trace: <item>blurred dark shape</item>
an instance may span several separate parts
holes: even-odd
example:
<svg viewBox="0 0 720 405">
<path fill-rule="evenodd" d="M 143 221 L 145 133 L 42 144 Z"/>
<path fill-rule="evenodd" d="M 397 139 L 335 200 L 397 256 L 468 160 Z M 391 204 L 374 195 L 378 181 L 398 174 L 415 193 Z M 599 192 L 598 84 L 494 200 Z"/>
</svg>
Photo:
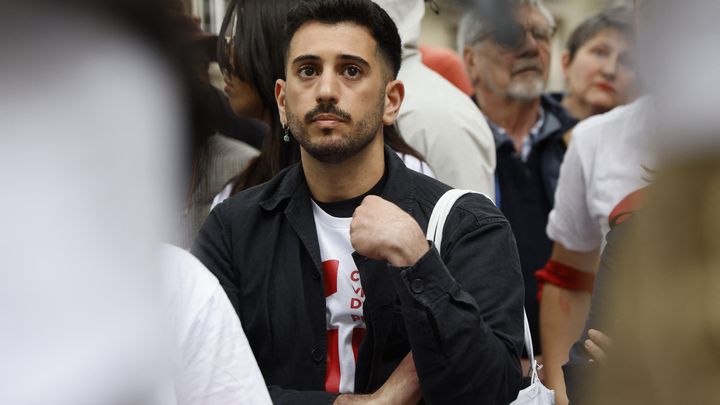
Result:
<svg viewBox="0 0 720 405">
<path fill-rule="evenodd" d="M 241 117 L 234 113 L 227 97 L 222 91 L 211 85 L 207 101 L 210 105 L 210 109 L 212 112 L 212 121 L 217 132 L 231 138 L 245 143 L 260 151 L 265 137 L 269 135 L 270 129 L 268 125 L 257 119 L 246 117 Z M 215 53 L 215 45 L 213 45 L 213 53 Z"/>
<path fill-rule="evenodd" d="M 247 144 L 258 147 L 267 131 L 266 127 L 254 121 L 239 117 L 230 108 L 227 97 L 210 83 L 209 71 L 210 63 L 217 59 L 215 50 L 218 39 L 217 35 L 203 32 L 197 19 L 188 14 L 181 0 L 166 0 L 166 12 L 175 35 L 189 55 L 192 73 L 193 98 L 192 103 L 202 107 L 203 126 L 195 128 L 198 132 L 194 134 L 191 153 L 192 157 L 191 165 L 192 171 L 190 181 L 187 185 L 187 196 L 181 220 L 181 228 L 179 234 L 171 241 L 179 246 L 188 248 L 210 210 L 213 199 L 236 173 L 244 169 L 257 152 Z"/>
<path fill-rule="evenodd" d="M 210 84 L 208 70 L 210 62 L 218 62 L 217 51 L 219 35 L 203 32 L 198 19 L 190 15 L 181 0 L 163 0 L 167 3 L 166 10 L 180 40 L 192 54 L 196 78 L 200 83 L 208 88 L 205 94 L 206 99 L 203 103 L 207 108 L 209 114 L 210 128 L 210 135 L 217 132 L 248 144 L 256 149 L 260 149 L 263 137 L 269 129 L 259 121 L 237 116 L 231 109 L 226 95 L 220 90 Z"/>
<path fill-rule="evenodd" d="M 525 29 L 515 19 L 513 11 L 519 0 L 461 0 L 460 3 L 469 10 L 482 17 L 489 28 L 489 34 L 495 42 L 509 49 L 517 49 L 522 47 L 525 37 Z"/>
</svg>

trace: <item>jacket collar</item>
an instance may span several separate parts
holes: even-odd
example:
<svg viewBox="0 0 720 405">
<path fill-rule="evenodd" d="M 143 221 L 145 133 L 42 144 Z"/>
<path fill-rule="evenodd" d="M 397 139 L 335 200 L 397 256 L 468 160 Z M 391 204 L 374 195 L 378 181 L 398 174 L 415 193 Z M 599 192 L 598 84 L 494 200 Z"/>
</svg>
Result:
<svg viewBox="0 0 720 405">
<path fill-rule="evenodd" d="M 556 101 L 553 95 L 547 94 L 541 96 L 541 108 L 544 113 L 544 122 L 539 134 L 535 141 L 537 143 L 557 134 L 564 127 L 564 123 L 573 120 L 560 104 Z M 490 124 L 497 150 L 502 146 L 506 139 L 496 130 L 494 125 Z M 472 95 L 471 97 L 474 103 L 479 107 L 476 96 Z M 565 135 L 560 133 L 560 136 Z"/>
<path fill-rule="evenodd" d="M 265 211 L 272 211 L 276 209 L 285 201 L 290 200 L 289 206 L 305 200 L 309 201 L 311 197 L 301 164 L 298 163 L 284 170 L 267 183 L 267 190 L 259 204 Z M 394 203 L 407 212 L 411 211 L 414 192 L 411 179 L 403 162 L 391 148 L 385 146 L 384 153 L 387 176 L 386 184 L 382 194 L 383 198 Z"/>
</svg>

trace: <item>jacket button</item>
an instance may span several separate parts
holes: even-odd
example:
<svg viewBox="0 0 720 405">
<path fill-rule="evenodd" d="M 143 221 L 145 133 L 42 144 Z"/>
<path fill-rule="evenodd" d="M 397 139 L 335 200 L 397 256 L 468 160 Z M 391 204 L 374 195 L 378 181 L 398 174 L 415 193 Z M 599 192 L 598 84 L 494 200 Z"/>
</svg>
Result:
<svg viewBox="0 0 720 405">
<path fill-rule="evenodd" d="M 324 351 L 319 348 L 314 348 L 312 351 L 312 357 L 315 362 L 319 363 L 323 361 L 324 359 Z"/>
<path fill-rule="evenodd" d="M 312 278 L 315 280 L 316 280 L 320 279 L 320 276 L 318 271 L 314 271 L 312 274 Z"/>
<path fill-rule="evenodd" d="M 421 278 L 416 278 L 412 280 L 411 285 L 411 289 L 414 293 L 419 294 L 423 292 L 424 290 L 424 284 Z"/>
</svg>

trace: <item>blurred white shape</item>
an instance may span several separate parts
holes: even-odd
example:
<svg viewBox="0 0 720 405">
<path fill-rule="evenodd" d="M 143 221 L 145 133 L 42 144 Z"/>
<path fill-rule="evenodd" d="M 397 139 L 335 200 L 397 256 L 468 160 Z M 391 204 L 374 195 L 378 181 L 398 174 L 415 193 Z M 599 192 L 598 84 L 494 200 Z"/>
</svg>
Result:
<svg viewBox="0 0 720 405">
<path fill-rule="evenodd" d="M 0 404 L 27 405 L 141 404 L 174 403 L 172 392 L 164 392 L 168 354 L 156 293 L 156 246 L 166 236 L 174 205 L 178 150 L 183 138 L 178 122 L 179 106 L 170 73 L 146 47 L 104 21 L 92 21 L 53 10 L 49 17 L 37 8 L 28 13 L 6 14 L 0 36 L 0 166 L 0 225 Z"/>
</svg>

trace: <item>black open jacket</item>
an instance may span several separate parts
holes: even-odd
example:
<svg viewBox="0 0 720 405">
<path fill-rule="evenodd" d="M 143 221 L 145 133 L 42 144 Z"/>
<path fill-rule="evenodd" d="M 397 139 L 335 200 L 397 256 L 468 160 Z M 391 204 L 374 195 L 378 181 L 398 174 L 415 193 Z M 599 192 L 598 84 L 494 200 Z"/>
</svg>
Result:
<svg viewBox="0 0 720 405">
<path fill-rule="evenodd" d="M 523 337 L 523 282 L 514 239 L 508 222 L 490 200 L 478 195 L 468 195 L 460 199 L 446 221 L 441 257 L 434 247 L 412 267 L 398 268 L 354 254 L 366 296 L 364 311 L 367 329 L 359 350 L 355 381 L 356 394 L 373 392 L 381 386 L 408 352 L 412 350 L 425 402 L 432 404 L 448 403 L 507 404 L 515 399 L 521 383 L 520 357 Z M 286 169 L 268 182 L 240 193 L 222 203 L 211 212 L 196 240 L 192 252 L 217 276 L 235 308 L 275 403 L 322 404 L 332 403 L 337 394 L 323 392 L 326 367 L 326 311 L 320 254 L 309 193 L 300 164 Z M 386 148 L 387 181 L 382 196 L 405 210 L 425 229 L 435 203 L 449 187 L 435 180 L 407 169 L 394 152 Z"/>
</svg>

